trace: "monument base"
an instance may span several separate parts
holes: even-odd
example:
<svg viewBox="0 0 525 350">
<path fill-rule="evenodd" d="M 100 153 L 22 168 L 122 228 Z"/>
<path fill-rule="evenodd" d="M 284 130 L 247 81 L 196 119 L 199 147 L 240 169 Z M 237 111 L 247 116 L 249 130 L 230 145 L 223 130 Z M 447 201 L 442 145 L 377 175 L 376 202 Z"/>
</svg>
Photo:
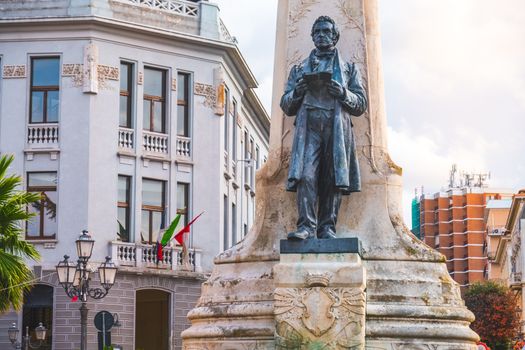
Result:
<svg viewBox="0 0 525 350">
<path fill-rule="evenodd" d="M 276 288 L 274 294 L 275 334 L 275 350 L 294 349 L 364 349 L 365 343 L 366 276 L 359 254 L 355 253 L 333 253 L 281 254 L 281 260 L 273 269 Z M 315 243 L 319 250 L 346 250 L 348 243 L 357 243 L 356 239 L 336 239 L 332 240 L 308 240 L 295 245 L 300 249 Z M 294 242 L 281 241 L 281 248 L 288 243 Z M 357 244 L 352 248 L 358 248 Z"/>
</svg>

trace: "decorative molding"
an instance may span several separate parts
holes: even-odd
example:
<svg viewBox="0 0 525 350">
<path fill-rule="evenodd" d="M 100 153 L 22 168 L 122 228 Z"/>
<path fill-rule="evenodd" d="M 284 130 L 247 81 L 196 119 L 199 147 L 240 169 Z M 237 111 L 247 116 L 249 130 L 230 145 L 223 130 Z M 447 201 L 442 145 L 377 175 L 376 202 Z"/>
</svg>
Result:
<svg viewBox="0 0 525 350">
<path fill-rule="evenodd" d="M 3 69 L 2 77 L 5 79 L 22 78 L 26 78 L 26 65 L 5 65 L 4 64 Z"/>
<path fill-rule="evenodd" d="M 87 77 L 91 74 L 91 70 L 84 70 L 84 64 L 62 64 L 62 77 L 71 77 L 74 87 L 83 87 L 88 80 Z M 118 67 L 114 67 L 105 65 L 97 65 L 97 72 L 96 76 L 97 78 L 98 88 L 105 89 L 110 89 L 106 81 L 109 80 L 118 81 L 120 78 L 120 72 Z M 92 90 L 88 91 L 92 93 Z"/>
<path fill-rule="evenodd" d="M 95 44 L 91 43 L 84 47 L 83 66 L 83 93 L 91 93 L 95 94 L 99 92 L 99 84 L 101 88 L 104 81 L 100 81 L 101 74 L 99 73 L 98 60 L 98 48 Z"/>
<path fill-rule="evenodd" d="M 143 72 L 138 72 L 138 76 L 137 83 L 139 85 L 143 85 Z"/>
<path fill-rule="evenodd" d="M 214 87 L 211 85 L 200 83 L 195 83 L 194 88 L 194 93 L 195 95 L 204 96 L 205 98 L 204 102 L 203 104 L 207 107 L 212 108 L 215 106 L 216 100 L 216 95 Z"/>
<path fill-rule="evenodd" d="M 83 73 L 83 64 L 63 64 L 62 67 L 62 76 L 65 77 L 71 77 L 72 82 L 74 87 L 79 87 L 83 86 L 83 80 L 84 82 Z"/>
<path fill-rule="evenodd" d="M 173 91 L 177 91 L 177 80 L 176 78 L 172 78 L 171 83 L 171 90 Z"/>
<path fill-rule="evenodd" d="M 119 72 L 120 72 L 119 67 L 115 67 L 104 65 L 100 65 L 100 63 L 97 67 L 98 73 L 98 78 L 99 82 L 105 82 L 106 80 L 110 80 L 119 81 L 120 77 Z"/>
<path fill-rule="evenodd" d="M 365 36 L 363 26 L 355 18 L 361 18 L 363 13 L 354 13 L 360 10 L 353 8 L 351 2 L 347 0 L 338 0 L 337 6 L 342 16 L 346 21 L 345 23 L 342 23 L 342 26 L 347 29 L 358 29 L 362 36 Z"/>
<path fill-rule="evenodd" d="M 318 3 L 318 0 L 299 0 L 295 6 L 291 10 L 289 13 L 288 39 L 295 38 L 298 34 L 298 27 L 299 21 L 305 17 L 311 10 L 310 7 Z"/>
</svg>

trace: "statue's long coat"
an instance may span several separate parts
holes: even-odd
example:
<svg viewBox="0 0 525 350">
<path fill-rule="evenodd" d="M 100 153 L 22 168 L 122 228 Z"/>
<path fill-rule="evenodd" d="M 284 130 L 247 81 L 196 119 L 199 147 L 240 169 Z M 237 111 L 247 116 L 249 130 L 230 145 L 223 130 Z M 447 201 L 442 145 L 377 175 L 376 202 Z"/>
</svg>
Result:
<svg viewBox="0 0 525 350">
<path fill-rule="evenodd" d="M 366 92 L 362 85 L 360 75 L 355 64 L 342 62 L 336 49 L 334 60 L 333 78 L 346 88 L 346 95 L 344 101 L 336 100 L 334 112 L 333 131 L 333 153 L 335 181 L 335 186 L 342 190 L 343 195 L 361 191 L 361 186 L 359 166 L 356 151 L 355 139 L 352 128 L 351 116 L 361 116 L 367 108 L 367 101 Z M 287 190 L 296 191 L 298 182 L 301 180 L 304 167 L 308 165 L 304 156 L 307 133 L 307 109 L 302 103 L 302 98 L 294 99 L 293 94 L 297 81 L 306 73 L 312 72 L 311 61 L 315 52 L 313 50 L 309 57 L 300 64 L 295 66 L 291 70 L 285 90 L 280 105 L 287 116 L 296 116 L 295 125 L 295 131 L 288 177 Z"/>
</svg>

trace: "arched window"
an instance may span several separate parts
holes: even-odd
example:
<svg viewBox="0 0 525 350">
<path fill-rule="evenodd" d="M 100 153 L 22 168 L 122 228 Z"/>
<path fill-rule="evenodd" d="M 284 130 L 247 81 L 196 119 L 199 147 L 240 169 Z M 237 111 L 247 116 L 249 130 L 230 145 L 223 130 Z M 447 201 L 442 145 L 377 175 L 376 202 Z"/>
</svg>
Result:
<svg viewBox="0 0 525 350">
<path fill-rule="evenodd" d="M 34 331 L 41 321 L 47 330 L 46 334 L 46 338 L 40 349 L 43 350 L 51 350 L 53 321 L 53 300 L 54 288 L 50 286 L 39 284 L 41 285 L 35 285 L 29 292 L 24 295 L 23 316 L 22 322 L 23 326 L 21 330 L 24 335 L 26 327 L 29 327 L 29 333 L 33 341 L 36 341 Z"/>
</svg>

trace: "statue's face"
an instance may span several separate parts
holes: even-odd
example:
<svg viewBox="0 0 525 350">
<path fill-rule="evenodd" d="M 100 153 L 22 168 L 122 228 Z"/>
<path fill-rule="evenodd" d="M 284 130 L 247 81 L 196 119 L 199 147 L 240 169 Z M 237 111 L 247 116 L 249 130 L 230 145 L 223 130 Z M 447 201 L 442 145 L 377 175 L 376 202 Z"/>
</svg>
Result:
<svg viewBox="0 0 525 350">
<path fill-rule="evenodd" d="M 332 23 L 326 21 L 316 23 L 313 29 L 312 34 L 312 38 L 315 46 L 320 50 L 332 49 L 335 45 L 335 32 Z"/>
</svg>

